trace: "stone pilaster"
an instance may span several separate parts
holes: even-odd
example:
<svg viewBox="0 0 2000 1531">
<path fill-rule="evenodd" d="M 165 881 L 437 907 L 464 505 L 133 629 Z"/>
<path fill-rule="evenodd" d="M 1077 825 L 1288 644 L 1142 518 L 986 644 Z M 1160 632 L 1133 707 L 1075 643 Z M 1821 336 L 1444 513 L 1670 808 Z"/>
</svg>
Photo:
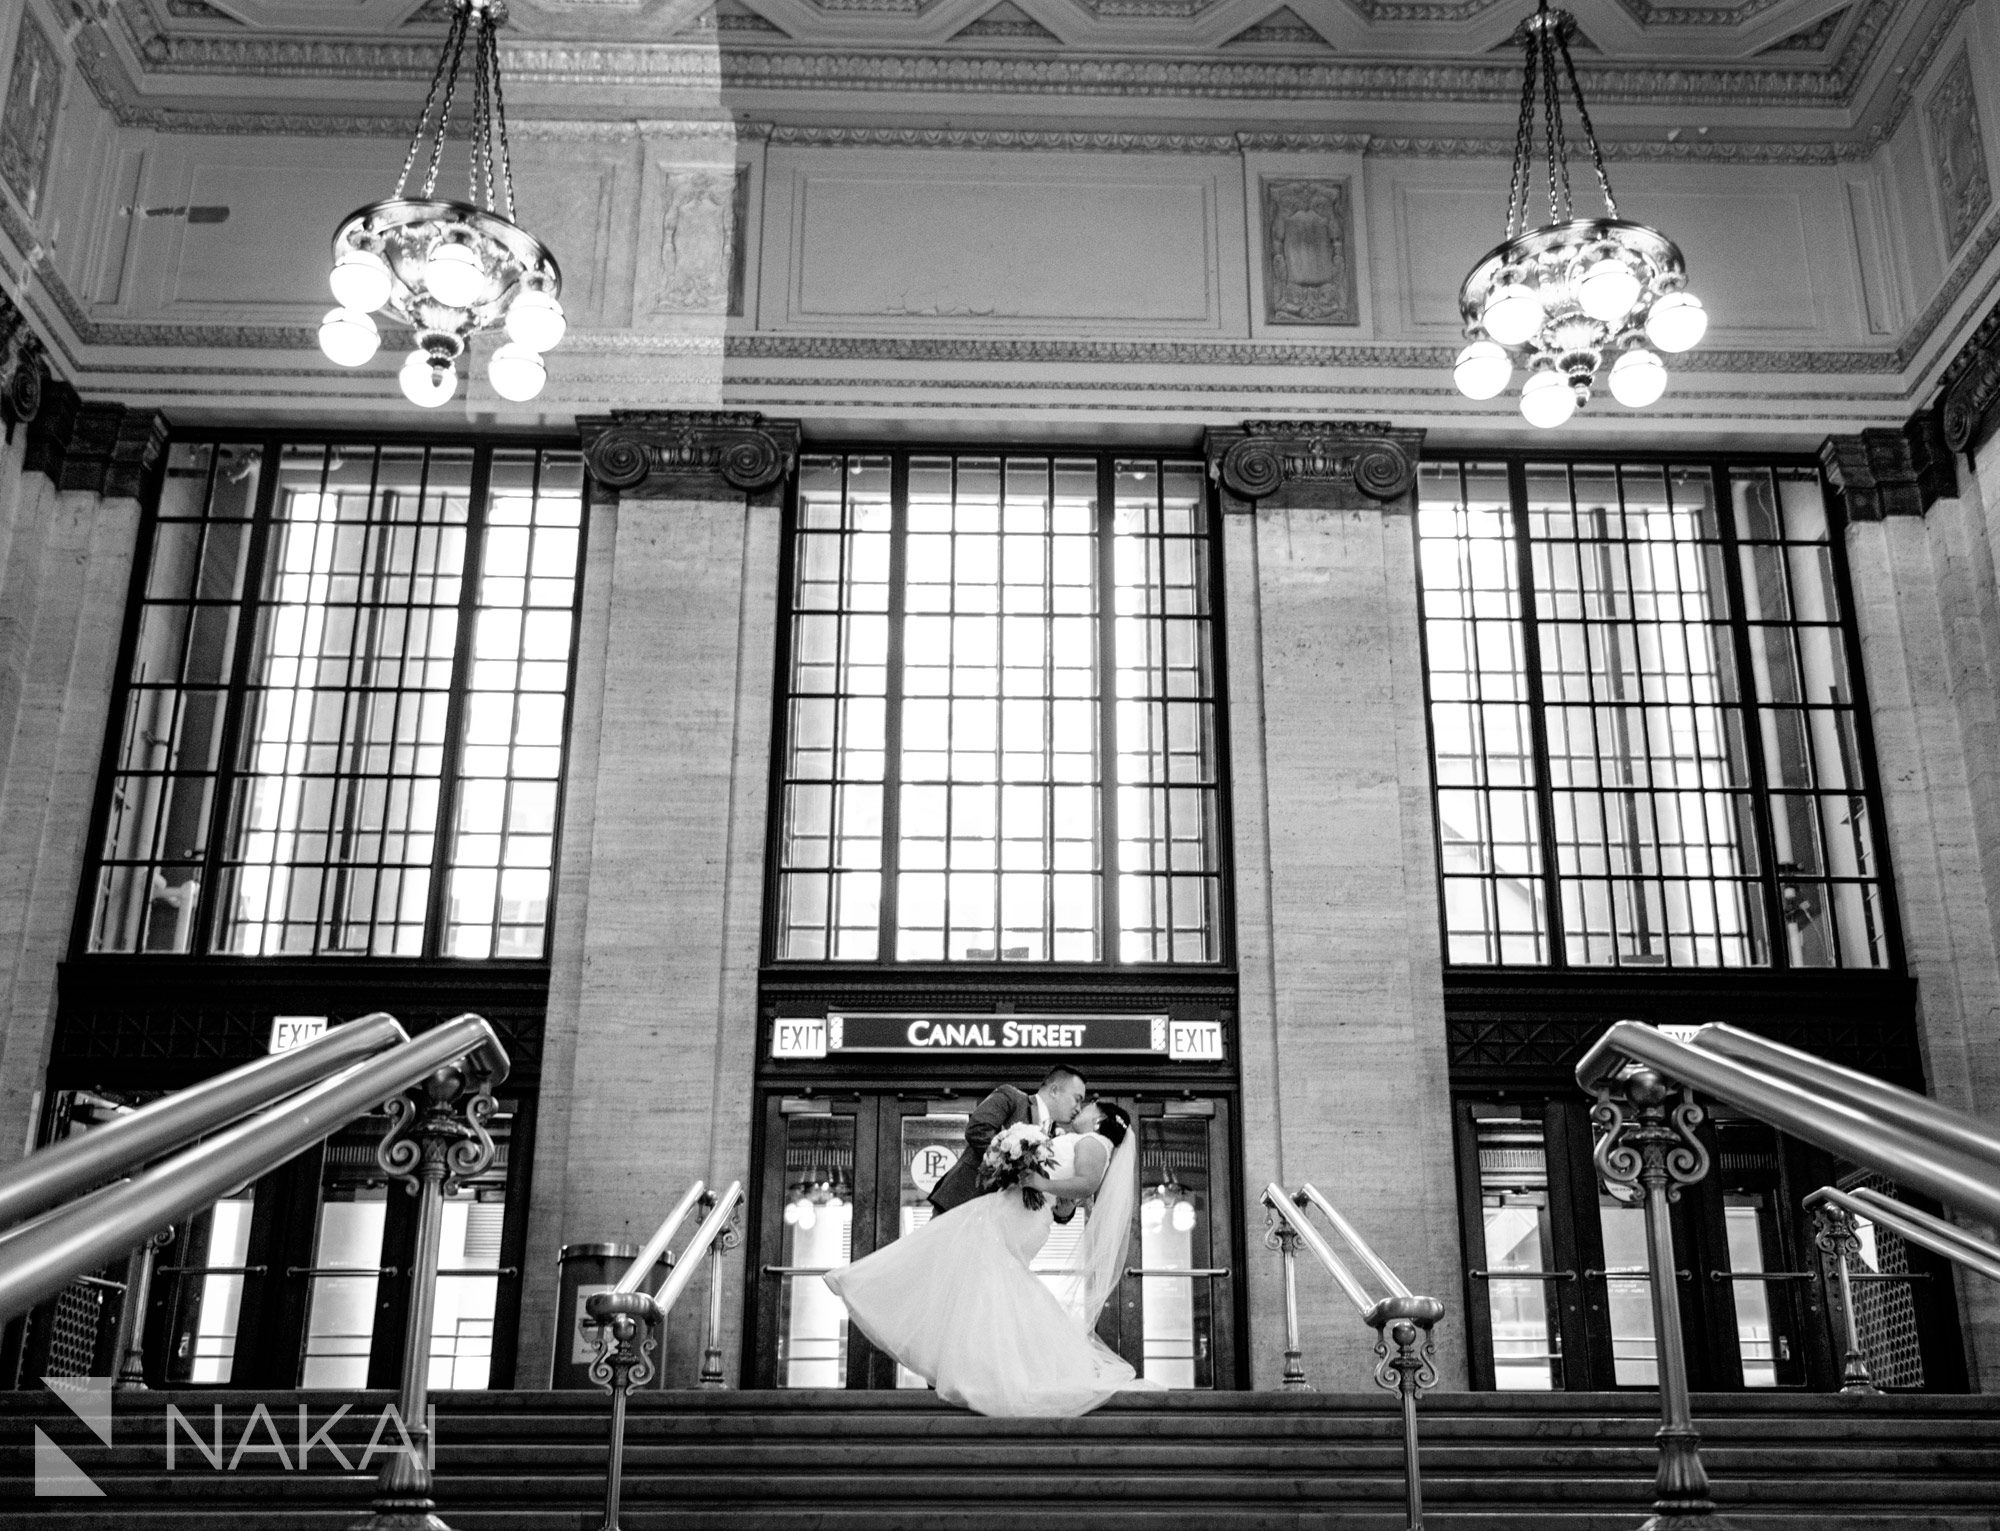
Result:
<svg viewBox="0 0 2000 1531">
<path fill-rule="evenodd" d="M 154 413 L 85 402 L 59 379 L 23 386 L 18 355 L 0 414 L 25 427 L 0 453 L 0 1163 L 24 1152 L 46 1063 L 54 1016 L 56 967 L 68 948 L 134 553 L 141 484 L 159 458 L 165 427 Z"/>
<path fill-rule="evenodd" d="M 1453 1311 L 1439 1331 L 1444 1386 L 1464 1386 L 1465 1370 L 1443 998 L 1441 942 L 1413 525 L 1420 433 L 1375 424 L 1258 422 L 1208 435 L 1209 464 L 1223 491 L 1243 1083 L 1245 1205 L 1253 1210 L 1266 1182 L 1318 1184 L 1416 1291 L 1442 1297 Z M 1312 1384 L 1326 1391 L 1372 1390 L 1372 1339 L 1329 1279 L 1307 1260 L 1301 1269 L 1305 1364 Z M 1274 1386 L 1284 1338 L 1277 1261 L 1252 1242 L 1249 1286 L 1254 1386 Z"/>
<path fill-rule="evenodd" d="M 578 422 L 592 478 L 585 605 L 578 664 L 529 1247 L 552 1252 L 565 1242 L 644 1239 L 695 1177 L 718 1188 L 749 1177 L 755 1026 L 773 698 L 781 489 L 797 458 L 798 426 L 741 414 L 627 412 Z M 555 1269 L 541 1264 L 523 1294 L 521 1382 L 541 1386 L 548 1374 Z M 666 1361 L 667 1385 L 692 1385 L 699 1360 L 699 1324 L 683 1317 Z M 740 1354 L 742 1272 L 726 1271 L 725 1357 Z"/>
</svg>

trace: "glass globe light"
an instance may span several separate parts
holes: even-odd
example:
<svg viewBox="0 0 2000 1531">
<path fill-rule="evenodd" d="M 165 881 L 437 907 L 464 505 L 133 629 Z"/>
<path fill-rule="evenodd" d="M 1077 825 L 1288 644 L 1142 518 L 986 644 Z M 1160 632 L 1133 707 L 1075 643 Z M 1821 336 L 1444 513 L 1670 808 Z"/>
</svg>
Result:
<svg viewBox="0 0 2000 1531">
<path fill-rule="evenodd" d="M 1564 423 L 1576 412 L 1577 401 L 1566 377 L 1554 370 L 1544 370 L 1533 375 L 1523 388 L 1520 403 L 1521 413 L 1531 424 L 1544 429 L 1552 429 Z"/>
<path fill-rule="evenodd" d="M 440 407 L 451 399 L 456 391 L 457 377 L 455 367 L 432 368 L 428 354 L 420 348 L 411 352 L 399 372 L 399 382 L 405 396 L 412 402 L 426 408 Z"/>
<path fill-rule="evenodd" d="M 531 288 L 519 292 L 507 311 L 506 330 L 511 340 L 533 352 L 548 352 L 560 342 L 566 330 L 566 319 L 559 301 L 546 291 Z"/>
<path fill-rule="evenodd" d="M 489 378 L 496 392 L 509 401 L 524 402 L 535 398 L 543 389 L 546 379 L 546 368 L 540 355 L 528 346 L 517 342 L 500 346 L 489 361 Z"/>
<path fill-rule="evenodd" d="M 1196 1220 L 1195 1208 L 1190 1201 L 1181 1200 L 1176 1202 L 1172 1210 L 1171 1225 L 1176 1232 L 1187 1233 L 1194 1228 Z"/>
<path fill-rule="evenodd" d="M 1166 1209 L 1164 1204 L 1158 1196 L 1148 1196 L 1140 1206 L 1140 1219 L 1143 1233 L 1159 1233 L 1165 1219 Z"/>
<path fill-rule="evenodd" d="M 1482 311 L 1481 324 L 1491 338 L 1504 346 L 1519 345 L 1534 335 L 1544 319 L 1544 307 L 1539 294 L 1516 278 L 1496 288 L 1489 297 Z"/>
<path fill-rule="evenodd" d="M 1587 314 L 1608 324 L 1615 324 L 1630 312 L 1643 290 L 1640 280 L 1625 260 L 1615 255 L 1606 255 L 1586 268 L 1578 280 L 1576 290 L 1579 304 Z"/>
<path fill-rule="evenodd" d="M 1609 374 L 1609 386 L 1613 397 L 1622 405 L 1635 409 L 1646 407 L 1658 400 L 1665 390 L 1668 378 L 1667 370 L 1657 354 L 1641 347 L 1628 350 L 1617 359 Z"/>
<path fill-rule="evenodd" d="M 809 1200 L 802 1200 L 796 1203 L 798 1209 L 797 1228 L 801 1231 L 809 1231 L 815 1227 L 817 1220 L 817 1211 Z"/>
<path fill-rule="evenodd" d="M 349 245 L 341 251 L 330 273 L 330 286 L 336 298 L 344 307 L 364 312 L 372 312 L 383 307 L 389 299 L 392 283 L 388 266 L 381 256 L 373 251 Z"/>
<path fill-rule="evenodd" d="M 1645 326 L 1647 337 L 1661 352 L 1676 353 L 1686 351 L 1698 343 L 1704 335 L 1708 320 L 1701 301 L 1686 290 L 1664 294 L 1652 304 Z"/>
<path fill-rule="evenodd" d="M 1454 378 L 1460 392 L 1470 399 L 1483 400 L 1495 397 L 1507 387 L 1513 371 L 1512 360 L 1504 348 L 1492 340 L 1477 340 L 1467 345 L 1459 354 L 1455 365 Z"/>
<path fill-rule="evenodd" d="M 799 1202 L 793 1201 L 786 1203 L 783 1214 L 783 1220 L 787 1225 L 796 1226 L 799 1220 Z"/>
<path fill-rule="evenodd" d="M 371 315 L 354 307 L 337 307 L 326 314 L 319 329 L 319 342 L 325 355 L 337 364 L 347 367 L 359 367 L 375 357 L 380 344 L 380 333 Z"/>
<path fill-rule="evenodd" d="M 475 251 L 466 243 L 443 239 L 432 250 L 424 266 L 424 284 L 430 295 L 445 306 L 456 308 L 470 307 L 487 284 L 487 275 Z"/>
</svg>

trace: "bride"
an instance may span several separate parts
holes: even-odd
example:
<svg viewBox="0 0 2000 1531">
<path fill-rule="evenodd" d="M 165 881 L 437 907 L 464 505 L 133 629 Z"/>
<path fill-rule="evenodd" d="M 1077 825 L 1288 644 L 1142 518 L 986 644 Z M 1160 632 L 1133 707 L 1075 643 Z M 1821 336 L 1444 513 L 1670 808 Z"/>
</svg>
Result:
<svg viewBox="0 0 2000 1531">
<path fill-rule="evenodd" d="M 1123 1274 L 1135 1198 L 1137 1136 L 1125 1111 L 1113 1102 L 1091 1100 L 1078 1110 L 1070 1134 L 1054 1139 L 1052 1174 L 1027 1176 L 1022 1185 L 1043 1192 L 1043 1206 L 1030 1211 L 1017 1188 L 976 1196 L 876 1252 L 822 1279 L 846 1304 L 853 1321 L 873 1343 L 934 1385 L 941 1398 L 991 1416 L 1076 1416 L 1100 1406 L 1118 1391 L 1152 1387 L 1093 1333 L 1098 1313 Z M 1081 1260 L 1058 1273 L 1054 1291 L 1029 1265 L 1048 1239 L 1054 1198 L 1085 1202 Z"/>
</svg>

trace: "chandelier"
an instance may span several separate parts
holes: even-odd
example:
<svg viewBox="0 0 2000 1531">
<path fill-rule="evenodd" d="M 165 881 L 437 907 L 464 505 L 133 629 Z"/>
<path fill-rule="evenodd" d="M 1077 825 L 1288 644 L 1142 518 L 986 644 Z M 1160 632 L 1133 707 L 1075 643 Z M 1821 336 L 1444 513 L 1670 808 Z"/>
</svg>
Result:
<svg viewBox="0 0 2000 1531">
<path fill-rule="evenodd" d="M 450 29 L 393 196 L 350 213 L 334 234 L 330 286 L 340 306 L 327 313 L 319 329 L 321 349 L 340 366 L 359 367 L 374 357 L 382 340 L 373 313 L 382 311 L 414 330 L 415 344 L 399 374 L 401 389 L 414 404 L 435 408 L 453 398 L 458 382 L 456 363 L 473 334 L 503 323 L 509 341 L 496 349 L 487 368 L 492 387 L 505 399 L 521 402 L 538 396 L 547 378 L 543 354 L 559 343 L 565 330 L 559 266 L 547 248 L 513 221 L 515 201 L 495 30 L 506 20 L 505 0 L 453 0 Z M 466 201 L 442 200 L 435 196 L 463 59 L 469 47 L 473 63 L 470 161 Z M 427 150 L 420 194 L 406 197 L 406 187 Z"/>
<path fill-rule="evenodd" d="M 1456 386 L 1470 399 L 1491 399 L 1506 389 L 1518 364 L 1528 370 L 1519 405 L 1528 422 L 1546 429 L 1561 425 L 1590 399 L 1594 377 L 1610 354 L 1609 388 L 1617 402 L 1636 410 L 1654 403 L 1666 389 L 1667 371 L 1660 354 L 1687 351 L 1702 338 L 1708 319 L 1699 300 L 1686 290 L 1686 265 L 1680 249 L 1656 229 L 1620 218 L 1570 53 L 1575 17 L 1540 0 L 1537 12 L 1521 28 L 1525 69 L 1514 154 L 1505 242 L 1477 262 L 1460 290 L 1460 310 L 1468 340 L 1455 363 Z M 1586 220 L 1573 216 L 1557 60 L 1567 80 L 1602 195 L 1606 217 Z M 1525 227 L 1533 181 L 1538 93 L 1547 166 L 1549 222 L 1532 230 Z"/>
</svg>

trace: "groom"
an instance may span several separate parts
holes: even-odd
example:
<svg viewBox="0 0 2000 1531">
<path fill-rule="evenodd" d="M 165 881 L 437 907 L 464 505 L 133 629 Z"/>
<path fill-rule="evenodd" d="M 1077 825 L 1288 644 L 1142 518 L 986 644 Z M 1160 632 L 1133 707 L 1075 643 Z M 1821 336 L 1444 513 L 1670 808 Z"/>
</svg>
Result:
<svg viewBox="0 0 2000 1531">
<path fill-rule="evenodd" d="M 981 1194 L 978 1179 L 982 1159 L 993 1138 L 1006 1127 L 1025 1122 L 1048 1129 L 1071 1121 L 1088 1092 L 1084 1078 L 1075 1067 L 1059 1063 L 1050 1069 L 1033 1096 L 1010 1085 L 1001 1085 L 980 1102 L 969 1117 L 965 1130 L 966 1148 L 951 1169 L 937 1181 L 928 1198 L 939 1215 Z"/>
</svg>

